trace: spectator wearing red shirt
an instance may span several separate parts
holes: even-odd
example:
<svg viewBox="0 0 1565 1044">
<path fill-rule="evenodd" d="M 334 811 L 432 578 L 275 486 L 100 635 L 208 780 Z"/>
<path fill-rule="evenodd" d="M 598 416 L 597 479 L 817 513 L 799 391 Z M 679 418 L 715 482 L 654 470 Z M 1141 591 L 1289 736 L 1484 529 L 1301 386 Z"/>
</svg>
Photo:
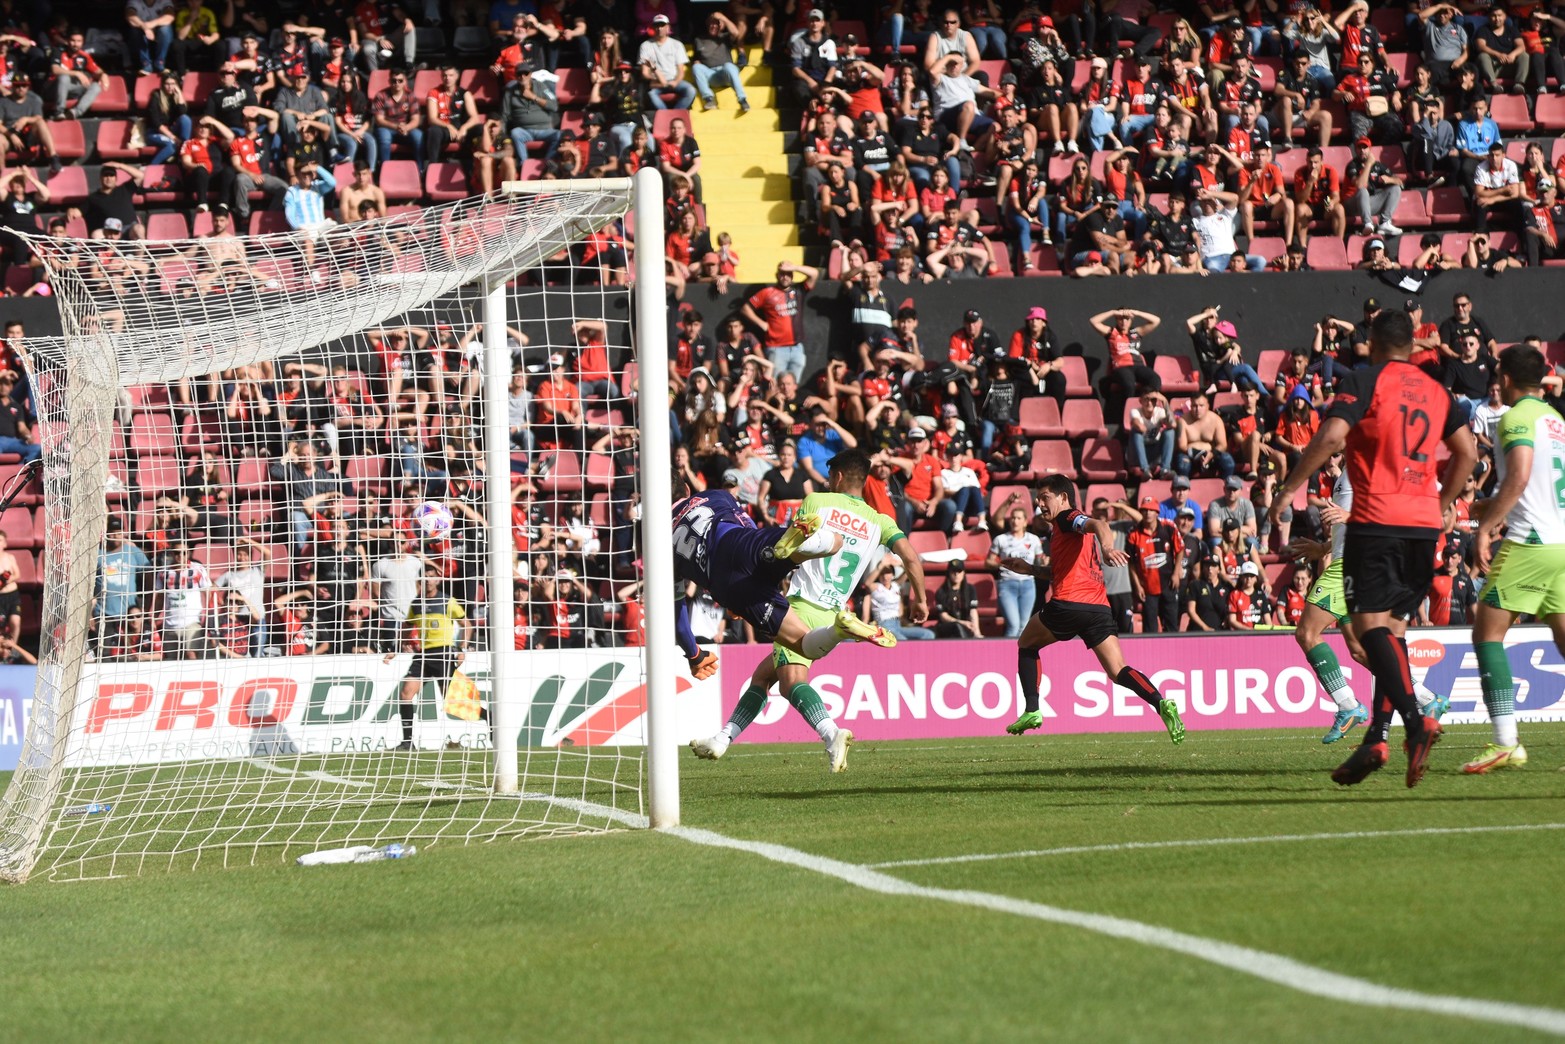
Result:
<svg viewBox="0 0 1565 1044">
<path fill-rule="evenodd" d="M 566 375 L 564 357 L 557 353 L 550 357 L 550 376 L 538 386 L 534 399 L 537 426 L 543 430 L 541 441 L 558 446 L 580 446 L 584 420 L 579 389 Z"/>
<path fill-rule="evenodd" d="M 1245 561 L 1238 568 L 1237 584 L 1229 596 L 1228 627 L 1234 630 L 1253 630 L 1265 620 L 1263 593 L 1261 589 L 1259 568 L 1254 562 Z"/>
<path fill-rule="evenodd" d="M 1255 152 L 1255 168 L 1249 176 L 1247 189 L 1241 194 L 1240 206 L 1243 231 L 1247 238 L 1254 238 L 1254 219 L 1257 212 L 1282 228 L 1284 242 L 1292 243 L 1294 236 L 1296 208 L 1288 190 L 1288 184 L 1278 165 L 1273 160 L 1273 148 L 1268 142 L 1261 142 Z"/>
<path fill-rule="evenodd" d="M 193 195 L 197 202 L 197 212 L 206 212 L 209 208 L 208 198 L 211 180 L 215 167 L 214 147 L 212 140 L 212 124 L 218 122 L 212 117 L 204 116 L 195 128 L 195 136 L 181 144 L 178 155 L 187 190 Z"/>
<path fill-rule="evenodd" d="M 1063 355 L 1049 326 L 1047 310 L 1039 305 L 1030 308 L 1021 327 L 1012 334 L 1006 354 L 1008 358 L 1024 360 L 1028 368 L 1027 376 L 1013 370 L 1013 375 L 1031 383 L 1045 395 L 1054 399 L 1063 410 L 1067 392 L 1067 379 L 1063 371 Z"/>
<path fill-rule="evenodd" d="M 761 289 L 741 305 L 740 313 L 745 320 L 764 331 L 763 343 L 768 359 L 774 364 L 774 378 L 790 372 L 796 381 L 803 379 L 806 364 L 802 307 L 805 295 L 814 285 L 819 276 L 818 269 L 784 262 L 777 266 L 775 285 Z M 803 287 L 795 284 L 795 276 L 803 276 Z"/>
<path fill-rule="evenodd" d="M 1138 395 L 1142 387 L 1162 391 L 1161 379 L 1146 361 L 1142 351 L 1143 339 L 1160 327 L 1161 319 L 1150 313 L 1128 308 L 1105 311 L 1090 318 L 1091 325 L 1106 341 L 1109 355 L 1108 396 L 1109 416 L 1119 418 L 1125 400 Z"/>
<path fill-rule="evenodd" d="M 613 387 L 613 374 L 609 364 L 606 324 L 600 320 L 581 320 L 572 324 L 572 331 L 577 339 L 575 361 L 580 395 L 583 400 L 610 398 Z"/>
<path fill-rule="evenodd" d="M 677 173 L 689 180 L 695 200 L 699 203 L 702 197 L 702 184 L 699 172 L 701 167 L 701 153 L 695 139 L 688 134 L 688 124 L 682 119 L 671 120 L 669 137 L 657 141 L 658 164 L 667 181 L 672 181 Z"/>
<path fill-rule="evenodd" d="M 73 30 L 53 64 L 55 101 L 52 118 L 65 119 L 72 113 L 79 118 L 85 116 L 107 82 L 107 75 L 85 49 L 85 36 L 81 30 Z M 73 97 L 76 101 L 75 109 L 69 107 Z"/>
<path fill-rule="evenodd" d="M 1297 236 L 1301 245 L 1308 245 L 1309 227 L 1313 220 L 1328 221 L 1331 233 L 1334 237 L 1341 238 L 1345 230 L 1346 219 L 1341 200 L 1341 177 L 1336 170 L 1325 163 L 1323 151 L 1318 147 L 1310 147 L 1305 165 L 1294 176 L 1294 197 Z"/>
<path fill-rule="evenodd" d="M 1307 603 L 1308 593 L 1312 580 L 1309 570 L 1302 566 L 1297 566 L 1291 575 L 1290 586 L 1277 603 L 1275 619 L 1277 624 L 1291 628 L 1296 627 L 1303 616 Z"/>
<path fill-rule="evenodd" d="M 898 506 L 898 523 L 904 532 L 910 532 L 918 519 L 930 519 L 938 530 L 949 532 L 955 523 L 957 507 L 947 499 L 941 478 L 944 462 L 931 449 L 927 433 L 920 426 L 909 429 L 905 446 L 890 459 L 904 473 L 903 500 Z"/>
<path fill-rule="evenodd" d="M 1559 202 L 1557 188 L 1553 182 L 1541 182 L 1540 198 L 1527 207 L 1524 217 L 1523 235 L 1528 266 L 1537 267 L 1543 259 L 1559 259 L 1565 256 L 1560 237 L 1565 231 L 1565 205 Z"/>
<path fill-rule="evenodd" d="M 1178 632 L 1181 609 L 1178 595 L 1183 583 L 1184 544 L 1175 526 L 1160 519 L 1158 500 L 1149 496 L 1141 499 L 1139 525 L 1126 536 L 1126 551 L 1130 558 L 1132 589 L 1141 606 L 1143 633 Z"/>
</svg>

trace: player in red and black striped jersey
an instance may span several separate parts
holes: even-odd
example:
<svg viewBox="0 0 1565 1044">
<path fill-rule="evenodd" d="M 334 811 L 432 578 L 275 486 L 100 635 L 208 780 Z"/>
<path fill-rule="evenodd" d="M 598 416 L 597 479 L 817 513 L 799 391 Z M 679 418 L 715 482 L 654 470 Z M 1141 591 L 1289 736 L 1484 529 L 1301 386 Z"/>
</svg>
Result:
<svg viewBox="0 0 1565 1044">
<path fill-rule="evenodd" d="M 1458 496 L 1478 457 L 1466 411 L 1444 387 L 1408 361 L 1413 349 L 1412 326 L 1405 312 L 1385 309 L 1371 323 L 1372 366 L 1353 372 L 1340 383 L 1325 421 L 1276 495 L 1270 514 L 1274 523 L 1299 486 L 1341 449 L 1354 493 L 1343 552 L 1344 590 L 1348 611 L 1376 683 L 1373 716 L 1361 746 L 1331 776 L 1342 786 L 1358 783 L 1385 764 L 1392 711 L 1402 714 L 1406 729 L 1407 787 L 1413 787 L 1422 776 L 1430 749 L 1442 734 L 1438 720 L 1422 715 L 1414 692 L 1405 639 L 1406 627 L 1430 587 L 1443 517 Z M 1452 454 L 1442 470 L 1436 454 L 1442 440 Z"/>
<path fill-rule="evenodd" d="M 1075 487 L 1065 476 L 1051 475 L 1044 481 L 1036 496 L 1036 509 L 1045 522 L 1052 523 L 1049 550 L 1051 563 L 1048 567 L 1005 556 L 999 562 L 1006 569 L 1026 575 L 1038 575 L 1047 567 L 1052 575 L 1052 594 L 1018 637 L 1018 673 L 1025 701 L 1024 713 L 1006 729 L 1015 736 L 1043 726 L 1038 684 L 1040 650 L 1056 642 L 1080 638 L 1095 654 L 1107 676 L 1157 709 L 1174 744 L 1181 743 L 1185 732 L 1176 703 L 1163 697 L 1144 674 L 1124 662 L 1104 584 L 1103 559 L 1106 555 L 1111 565 L 1124 566 L 1129 561 L 1125 552 L 1112 548 L 1113 535 L 1106 520 L 1092 518 L 1075 507 Z"/>
</svg>

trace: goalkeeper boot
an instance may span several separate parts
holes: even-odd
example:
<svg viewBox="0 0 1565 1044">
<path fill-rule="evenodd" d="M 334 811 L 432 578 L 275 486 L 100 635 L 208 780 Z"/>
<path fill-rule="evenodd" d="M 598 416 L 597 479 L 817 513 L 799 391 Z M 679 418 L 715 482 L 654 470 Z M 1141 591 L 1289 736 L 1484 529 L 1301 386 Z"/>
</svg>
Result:
<svg viewBox="0 0 1565 1044">
<path fill-rule="evenodd" d="M 1409 733 L 1404 741 L 1404 750 L 1409 759 L 1406 775 L 1406 786 L 1410 789 L 1416 786 L 1425 774 L 1428 758 L 1433 747 L 1441 738 L 1443 731 L 1440 724 L 1435 718 L 1426 716 L 1422 720 L 1419 731 Z"/>
<path fill-rule="evenodd" d="M 897 643 L 896 637 L 879 625 L 866 622 L 847 610 L 840 610 L 835 618 L 834 625 L 836 632 L 845 638 L 869 642 L 883 648 L 893 648 Z"/>
<path fill-rule="evenodd" d="M 1341 765 L 1332 772 L 1331 779 L 1340 785 L 1350 786 L 1361 782 L 1371 774 L 1384 766 L 1389 759 L 1387 743 L 1361 744 Z"/>
<path fill-rule="evenodd" d="M 707 760 L 716 760 L 721 758 L 730 745 L 730 740 L 726 733 L 721 732 L 713 736 L 703 739 L 693 739 L 688 746 L 697 757 Z"/>
<path fill-rule="evenodd" d="M 417 749 L 414 744 L 410 741 L 405 740 L 392 749 L 399 752 L 411 752 Z"/>
<path fill-rule="evenodd" d="M 1359 703 L 1348 709 L 1340 709 L 1336 712 L 1332 726 L 1320 741 L 1324 744 L 1331 744 L 1341 739 L 1358 726 L 1367 723 L 1369 719 L 1369 714 L 1366 708 Z"/>
<path fill-rule="evenodd" d="M 816 511 L 796 515 L 784 533 L 771 548 L 773 559 L 793 561 L 803 543 L 816 533 L 823 524 L 823 519 Z M 820 557 L 806 555 L 799 556 L 799 560 L 809 557 Z"/>
<path fill-rule="evenodd" d="M 1176 745 L 1181 744 L 1185 736 L 1185 729 L 1176 704 L 1172 700 L 1165 698 L 1158 702 L 1158 711 L 1172 742 Z"/>
<path fill-rule="evenodd" d="M 1420 709 L 1427 716 L 1439 721 L 1449 709 L 1451 701 L 1449 695 L 1435 694 L 1434 699 Z"/>
<path fill-rule="evenodd" d="M 1521 768 L 1527 763 L 1527 753 L 1521 744 L 1506 746 L 1490 743 L 1479 757 L 1464 764 L 1461 771 L 1465 774 L 1485 774 L 1499 768 Z"/>
<path fill-rule="evenodd" d="M 827 745 L 826 751 L 828 756 L 829 770 L 833 774 L 845 771 L 847 766 L 848 753 L 853 741 L 853 731 L 843 728 L 838 728 L 831 741 Z"/>
<path fill-rule="evenodd" d="M 1028 731 L 1042 728 L 1043 720 L 1040 711 L 1035 710 L 1025 712 L 1017 719 L 1006 727 L 1006 732 L 1013 735 L 1021 735 Z"/>
</svg>

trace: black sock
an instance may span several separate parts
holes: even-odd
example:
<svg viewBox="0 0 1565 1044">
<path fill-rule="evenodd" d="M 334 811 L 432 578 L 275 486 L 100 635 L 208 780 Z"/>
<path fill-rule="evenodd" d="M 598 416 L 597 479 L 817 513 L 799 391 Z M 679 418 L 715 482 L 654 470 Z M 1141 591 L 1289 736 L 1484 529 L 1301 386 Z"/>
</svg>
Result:
<svg viewBox="0 0 1565 1044">
<path fill-rule="evenodd" d="M 1146 676 L 1134 668 L 1126 665 L 1115 678 L 1116 683 L 1130 690 L 1156 709 L 1162 698 L 1161 695 Z"/>
<path fill-rule="evenodd" d="M 1040 648 L 1028 648 L 1019 646 L 1017 654 L 1018 675 L 1023 691 L 1025 712 L 1036 712 L 1039 708 L 1039 686 Z"/>
<path fill-rule="evenodd" d="M 399 705 L 403 742 L 411 743 L 412 738 L 415 704 L 411 702 L 403 702 Z"/>
<path fill-rule="evenodd" d="M 1405 643 L 1394 636 L 1389 628 L 1377 628 L 1360 636 L 1366 659 L 1375 679 L 1375 705 L 1372 719 L 1364 743 L 1387 742 L 1393 710 L 1401 714 L 1406 728 L 1415 732 L 1422 729 L 1422 718 L 1414 693 Z"/>
</svg>

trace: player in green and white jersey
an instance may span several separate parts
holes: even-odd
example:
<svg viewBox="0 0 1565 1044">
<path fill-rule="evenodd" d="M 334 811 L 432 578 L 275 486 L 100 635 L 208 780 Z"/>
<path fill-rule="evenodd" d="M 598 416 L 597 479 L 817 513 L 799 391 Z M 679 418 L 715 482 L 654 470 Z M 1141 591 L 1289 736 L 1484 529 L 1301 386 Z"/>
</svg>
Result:
<svg viewBox="0 0 1565 1044">
<path fill-rule="evenodd" d="M 808 626 L 835 626 L 841 633 L 888 648 L 896 644 L 896 638 L 879 626 L 860 620 L 851 610 L 851 598 L 869 570 L 879 564 L 887 547 L 903 561 L 914 596 L 911 610 L 915 624 L 928 615 L 921 562 L 895 521 L 866 504 L 861 494 L 871 469 L 868 455 L 854 448 L 837 453 L 830 462 L 831 492 L 809 493 L 799 508 L 800 514 L 815 514 L 822 519 L 822 530 L 841 534 L 842 546 L 829 556 L 807 562 L 791 573 L 788 599 L 791 611 L 798 614 Z M 850 730 L 838 727 L 809 681 L 809 669 L 813 661 L 795 650 L 774 644 L 773 654 L 758 666 L 725 728 L 713 737 L 691 741 L 691 750 L 699 757 L 716 760 L 760 712 L 772 683 L 780 683 L 781 694 L 817 731 L 826 747 L 831 772 L 843 771 L 853 736 Z"/>
<path fill-rule="evenodd" d="M 1319 561 L 1329 553 L 1330 561 L 1309 591 L 1306 607 L 1294 634 L 1317 678 L 1337 707 L 1332 725 L 1320 742 L 1331 745 L 1371 717 L 1349 688 L 1335 652 L 1323 640 L 1323 633 L 1335 623 L 1355 661 L 1367 667 L 1364 653 L 1349 620 L 1344 594 L 1342 564 L 1347 521 L 1352 509 L 1352 489 L 1346 469 L 1335 455 L 1333 461 L 1340 469 L 1333 483 L 1330 502 L 1319 507 L 1321 520 L 1331 535 L 1329 544 L 1301 538 L 1290 541 L 1289 552 L 1293 557 Z M 1435 694 L 1420 682 L 1415 682 L 1415 695 L 1426 714 L 1439 719 L 1449 707 L 1449 698 Z"/>
<path fill-rule="evenodd" d="M 1565 419 L 1541 399 L 1541 383 L 1549 368 L 1543 354 L 1529 345 L 1515 345 L 1500 354 L 1498 370 L 1502 399 L 1510 408 L 1500 417 L 1496 461 L 1499 485 L 1494 497 L 1481 504 L 1482 517 L 1473 548 L 1479 564 L 1489 569 L 1475 617 L 1473 635 L 1485 704 L 1492 721 L 1494 737 L 1481 756 L 1463 765 L 1464 774 L 1483 774 L 1500 767 L 1521 767 L 1528 757 L 1520 743 L 1514 713 L 1515 686 L 1503 645 L 1504 635 L 1520 614 L 1530 614 L 1549 622 L 1557 646 L 1565 651 Z M 1498 552 L 1493 546 L 1505 530 Z"/>
</svg>

